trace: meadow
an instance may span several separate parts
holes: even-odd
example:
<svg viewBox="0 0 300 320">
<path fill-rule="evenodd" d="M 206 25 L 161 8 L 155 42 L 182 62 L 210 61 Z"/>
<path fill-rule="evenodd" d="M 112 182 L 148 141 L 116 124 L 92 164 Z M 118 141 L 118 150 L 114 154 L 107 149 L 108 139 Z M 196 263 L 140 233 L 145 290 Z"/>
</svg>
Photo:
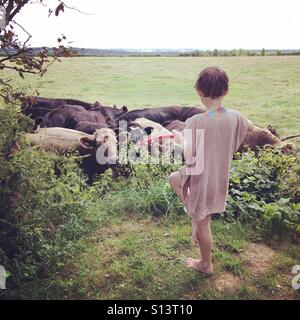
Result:
<svg viewBox="0 0 300 320">
<path fill-rule="evenodd" d="M 264 127 L 270 124 L 278 129 L 282 135 L 298 132 L 300 128 L 300 57 L 279 57 L 219 57 L 213 58 L 169 57 L 82 57 L 63 59 L 61 63 L 56 63 L 50 67 L 45 76 L 41 78 L 36 76 L 26 75 L 25 80 L 19 78 L 14 82 L 26 92 L 33 92 L 37 89 L 41 96 L 57 98 L 63 97 L 80 99 L 91 102 L 98 101 L 105 105 L 126 105 L 131 109 L 139 107 L 151 107 L 173 105 L 199 105 L 200 101 L 193 88 L 198 74 L 202 68 L 211 65 L 218 65 L 224 68 L 229 74 L 231 83 L 230 92 L 224 103 L 226 107 L 236 109 L 241 111 L 254 122 Z"/>
<path fill-rule="evenodd" d="M 55 241 L 57 253 L 60 249 L 60 238 L 68 234 L 69 239 L 77 239 L 76 250 L 52 272 L 45 275 L 40 272 L 38 276 L 22 283 L 12 295 L 27 299 L 226 299 L 300 299 L 299 290 L 292 289 L 291 282 L 294 276 L 291 272 L 292 267 L 300 262 L 299 237 L 289 233 L 274 231 L 278 226 L 257 217 L 261 214 L 275 215 L 279 212 L 284 217 L 299 210 L 299 171 L 289 177 L 288 167 L 295 160 L 291 158 L 282 159 L 279 155 L 263 154 L 258 161 L 252 153 L 234 162 L 236 172 L 231 181 L 231 199 L 227 218 L 216 217 L 212 223 L 214 242 L 213 258 L 215 266 L 215 275 L 207 277 L 185 267 L 184 262 L 187 257 L 196 257 L 200 254 L 192 242 L 190 221 L 167 184 L 166 177 L 172 168 L 141 168 L 128 180 L 111 181 L 109 172 L 89 187 L 84 187 L 74 171 L 74 166 L 68 157 L 61 162 L 55 158 L 42 158 L 38 163 L 30 159 L 33 155 L 40 156 L 29 152 L 16 159 L 14 165 L 23 164 L 21 178 L 31 182 L 28 194 L 38 203 L 21 202 L 24 207 L 34 211 L 33 216 L 39 224 L 38 204 L 48 213 L 40 216 L 45 220 L 50 213 L 57 223 L 49 223 L 49 229 L 61 232 Z M 130 108 L 173 105 L 201 105 L 193 88 L 198 72 L 208 65 L 221 65 L 229 74 L 231 81 L 230 93 L 225 102 L 226 107 L 239 110 L 254 122 L 262 126 L 270 124 L 278 129 L 281 136 L 300 132 L 300 57 L 290 57 L 229 57 L 205 58 L 175 57 L 69 58 L 53 65 L 43 77 L 27 76 L 23 79 L 14 77 L 13 84 L 31 94 L 37 89 L 41 96 L 57 98 L 74 98 L 91 102 L 98 101 L 105 105 L 126 105 Z M 81 225 L 92 216 L 94 226 L 81 237 Z M 54 178 L 50 161 L 58 162 L 62 173 L 62 177 Z M 285 222 L 279 217 L 273 220 L 283 228 Z M 52 257 L 45 241 L 43 254 Z M 64 227 L 61 220 L 67 219 L 68 214 L 71 222 Z M 293 196 L 295 200 L 291 207 L 288 198 Z M 39 227 L 37 235 L 42 235 L 44 229 Z M 73 200 L 77 209 L 73 213 Z M 39 187 L 44 191 L 39 196 Z M 234 216 L 238 211 L 239 219 Z M 33 181 L 35 175 L 40 178 Z M 269 229 L 263 229 L 265 223 Z"/>
</svg>

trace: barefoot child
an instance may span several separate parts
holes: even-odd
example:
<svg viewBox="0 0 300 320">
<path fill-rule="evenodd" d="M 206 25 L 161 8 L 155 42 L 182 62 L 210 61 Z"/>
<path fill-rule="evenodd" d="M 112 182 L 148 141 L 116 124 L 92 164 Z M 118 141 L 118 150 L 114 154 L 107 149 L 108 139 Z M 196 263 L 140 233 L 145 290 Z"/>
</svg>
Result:
<svg viewBox="0 0 300 320">
<path fill-rule="evenodd" d="M 186 262 L 187 266 L 210 275 L 214 271 L 211 259 L 212 241 L 210 226 L 210 215 L 214 213 L 220 213 L 225 211 L 229 180 L 229 172 L 233 154 L 238 150 L 248 130 L 252 130 L 253 124 L 237 111 L 223 108 L 223 99 L 228 93 L 228 77 L 225 71 L 217 67 L 210 67 L 203 70 L 200 74 L 195 86 L 197 92 L 206 108 L 205 113 L 193 116 L 186 121 L 184 133 L 184 150 L 185 166 L 169 176 L 169 183 L 186 208 L 192 219 L 192 239 L 200 248 L 201 260 L 189 258 Z M 192 134 L 187 135 L 188 131 Z"/>
</svg>

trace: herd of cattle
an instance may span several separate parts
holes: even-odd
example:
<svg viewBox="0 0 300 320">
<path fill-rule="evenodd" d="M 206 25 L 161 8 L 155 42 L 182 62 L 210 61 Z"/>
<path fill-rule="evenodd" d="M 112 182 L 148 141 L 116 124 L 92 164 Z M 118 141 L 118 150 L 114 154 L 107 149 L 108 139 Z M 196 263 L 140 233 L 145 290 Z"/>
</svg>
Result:
<svg viewBox="0 0 300 320">
<path fill-rule="evenodd" d="M 193 116 L 206 111 L 198 107 L 191 107 L 173 106 L 137 109 L 130 111 L 124 106 L 120 108 L 108 106 L 104 106 L 97 102 L 93 104 L 72 99 L 51 99 L 39 97 L 26 97 L 22 103 L 21 111 L 35 120 L 37 130 L 32 134 L 27 134 L 26 138 L 31 145 L 40 145 L 47 149 L 54 149 L 62 152 L 75 147 L 79 150 L 80 154 L 84 155 L 82 167 L 90 177 L 97 173 L 101 173 L 111 166 L 110 162 L 99 164 L 96 158 L 96 152 L 100 145 L 106 144 L 110 150 L 116 150 L 121 138 L 120 122 L 126 122 L 126 131 L 132 142 L 138 142 L 138 137 L 155 133 L 155 136 L 161 136 L 175 138 L 184 128 L 184 121 Z M 272 126 L 265 129 L 255 125 L 253 130 L 247 134 L 239 151 L 243 152 L 247 146 L 254 151 L 259 147 L 271 146 L 280 147 L 283 152 L 290 152 L 294 146 L 283 141 L 300 135 L 295 135 L 280 139 Z M 111 151 L 111 157 L 116 158 L 115 151 Z"/>
</svg>

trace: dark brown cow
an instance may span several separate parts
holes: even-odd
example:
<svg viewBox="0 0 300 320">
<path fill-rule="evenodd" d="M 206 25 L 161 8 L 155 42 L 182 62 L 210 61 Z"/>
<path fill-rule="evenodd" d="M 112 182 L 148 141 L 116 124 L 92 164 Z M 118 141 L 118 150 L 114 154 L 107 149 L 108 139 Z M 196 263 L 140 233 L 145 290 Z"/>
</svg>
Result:
<svg viewBox="0 0 300 320">
<path fill-rule="evenodd" d="M 187 121 L 185 120 L 197 114 L 205 113 L 205 110 L 199 107 L 192 107 L 170 106 L 166 107 L 150 108 L 139 109 L 130 111 L 122 115 L 116 119 L 117 122 L 123 120 L 129 122 L 133 121 L 138 118 L 145 118 L 160 124 L 164 127 L 174 120 Z"/>
<path fill-rule="evenodd" d="M 126 105 L 121 108 L 106 106 L 101 105 L 98 101 L 93 104 L 73 99 L 55 99 L 39 97 L 28 97 L 23 99 L 21 110 L 24 114 L 29 116 L 34 119 L 38 119 L 38 122 L 41 122 L 41 119 L 45 117 L 48 113 L 62 107 L 75 106 L 79 106 L 88 111 L 93 111 L 98 112 L 106 118 L 114 119 L 120 116 L 128 111 Z"/>
<path fill-rule="evenodd" d="M 294 138 L 299 137 L 299 135 L 294 135 L 290 136 L 280 139 L 268 130 L 254 125 L 253 130 L 248 132 L 247 133 L 238 151 L 239 152 L 244 152 L 249 148 L 254 151 L 257 151 L 258 148 L 277 147 L 281 149 L 283 153 L 290 153 L 293 149 L 293 144 L 284 143 L 286 140 Z M 165 127 L 172 132 L 174 130 L 178 132 L 182 132 L 184 130 L 185 124 L 183 121 L 175 120 Z"/>
<path fill-rule="evenodd" d="M 28 115 L 35 119 L 39 117 L 43 117 L 49 112 L 59 107 L 66 105 L 75 105 L 82 106 L 84 109 L 89 110 L 93 109 L 95 107 L 100 106 L 99 102 L 91 103 L 84 102 L 79 100 L 71 99 L 57 99 L 47 98 L 36 96 L 29 96 L 31 97 L 26 97 L 22 99 L 22 103 L 21 110 L 25 115 Z"/>
<path fill-rule="evenodd" d="M 40 125 L 42 127 L 59 127 L 72 129 L 76 129 L 79 123 L 86 122 L 93 123 L 96 125 L 102 125 L 102 127 L 112 121 L 121 114 L 127 111 L 126 106 L 120 109 L 113 107 L 99 106 L 90 110 L 85 110 L 82 106 L 65 105 L 47 113 Z M 95 126 L 95 130 L 99 127 Z M 83 131 L 82 129 L 79 131 Z"/>
</svg>

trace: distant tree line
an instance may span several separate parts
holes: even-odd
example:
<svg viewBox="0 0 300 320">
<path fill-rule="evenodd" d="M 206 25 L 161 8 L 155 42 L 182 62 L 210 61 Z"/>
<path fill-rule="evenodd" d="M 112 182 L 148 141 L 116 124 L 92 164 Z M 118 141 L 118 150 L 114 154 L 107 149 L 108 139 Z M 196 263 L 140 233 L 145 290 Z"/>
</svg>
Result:
<svg viewBox="0 0 300 320">
<path fill-rule="evenodd" d="M 254 50 L 237 49 L 229 50 L 222 50 L 216 49 L 212 50 L 208 50 L 168 49 L 143 50 L 127 49 L 104 49 L 82 48 L 71 48 L 74 55 L 83 57 L 87 56 L 92 57 L 110 57 L 108 56 L 117 57 L 158 57 L 162 56 L 173 57 L 224 57 L 247 56 L 283 56 L 300 55 L 300 50 L 266 50 L 268 49 Z M 32 55 L 38 55 L 43 50 L 47 50 L 48 56 L 55 56 L 55 48 L 36 47 L 29 49 Z M 8 54 L 13 55 L 18 51 L 12 48 L 4 50 L 0 48 L 0 56 L 4 56 Z"/>
<path fill-rule="evenodd" d="M 224 50 L 215 49 L 213 50 L 197 50 L 190 52 L 180 53 L 179 56 L 205 57 L 218 57 L 239 56 L 276 56 L 289 55 L 287 56 L 294 55 L 300 55 L 300 50 L 267 50 L 263 48 L 264 49 L 258 50 L 246 50 L 242 49 Z"/>
</svg>

